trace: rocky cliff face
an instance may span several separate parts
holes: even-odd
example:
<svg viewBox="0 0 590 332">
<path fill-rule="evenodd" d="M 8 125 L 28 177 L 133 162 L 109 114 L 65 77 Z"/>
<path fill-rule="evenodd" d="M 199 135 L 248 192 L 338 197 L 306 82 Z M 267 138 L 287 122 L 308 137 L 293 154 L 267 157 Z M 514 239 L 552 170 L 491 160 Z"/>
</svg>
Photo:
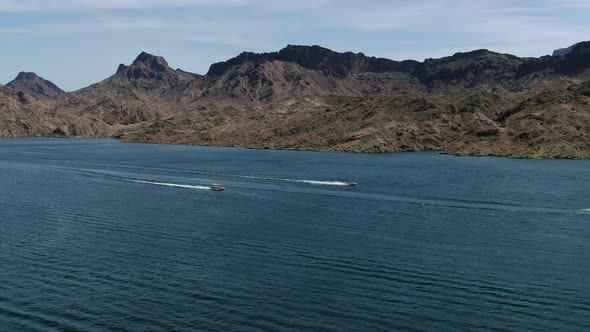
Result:
<svg viewBox="0 0 590 332">
<path fill-rule="evenodd" d="M 29 94 L 37 98 L 54 98 L 65 93 L 65 92 L 51 82 L 40 77 L 37 74 L 29 72 L 20 72 L 15 79 L 8 83 L 7 86 L 19 91 Z"/>
<path fill-rule="evenodd" d="M 454 154 L 499 155 L 516 157 L 589 158 L 590 88 L 590 42 L 575 44 L 568 53 L 558 57 L 524 58 L 482 50 L 478 50 L 425 61 L 396 61 L 365 56 L 361 53 L 339 53 L 317 46 L 289 46 L 275 53 L 243 53 L 227 61 L 212 65 L 207 75 L 201 76 L 170 67 L 164 58 L 143 52 L 129 65 L 120 65 L 114 75 L 101 82 L 75 92 L 41 96 L 4 87 L 0 96 L 0 136 L 64 135 L 69 136 L 114 136 L 133 141 L 148 142 L 217 145 L 236 145 L 252 147 L 367 152 L 415 151 L 435 149 Z"/>
</svg>

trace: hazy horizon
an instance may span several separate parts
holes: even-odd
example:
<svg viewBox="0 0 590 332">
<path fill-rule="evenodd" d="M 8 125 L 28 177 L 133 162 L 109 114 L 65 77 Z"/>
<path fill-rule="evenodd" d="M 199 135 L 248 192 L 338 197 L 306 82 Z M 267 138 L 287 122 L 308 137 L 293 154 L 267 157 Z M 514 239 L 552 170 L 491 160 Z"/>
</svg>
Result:
<svg viewBox="0 0 590 332">
<path fill-rule="evenodd" d="M 590 24 L 585 19 L 590 13 L 590 3 L 577 0 L 522 1 L 518 4 L 503 0 L 472 3 L 464 1 L 427 1 L 421 4 L 405 4 L 400 1 L 370 1 L 371 6 L 350 1 L 323 0 L 291 2 L 281 0 L 268 4 L 261 0 L 177 0 L 173 1 L 153 0 L 85 1 L 57 0 L 9 0 L 0 2 L 0 32 L 5 43 L 0 81 L 4 85 L 21 71 L 34 72 L 66 90 L 75 90 L 104 79 L 113 74 L 120 63 L 129 64 L 142 51 L 165 57 L 171 67 L 201 74 L 206 73 L 210 64 L 228 59 L 244 51 L 263 52 L 276 51 L 289 44 L 318 45 L 338 51 L 352 51 L 395 60 L 435 58 L 480 48 L 522 56 L 538 57 L 580 41 L 590 39 Z"/>
</svg>

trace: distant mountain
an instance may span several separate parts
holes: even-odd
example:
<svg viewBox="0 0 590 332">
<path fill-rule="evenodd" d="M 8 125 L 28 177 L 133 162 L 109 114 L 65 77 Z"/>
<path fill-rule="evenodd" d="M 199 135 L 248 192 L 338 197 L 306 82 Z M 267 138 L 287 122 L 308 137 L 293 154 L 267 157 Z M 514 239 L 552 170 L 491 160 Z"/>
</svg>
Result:
<svg viewBox="0 0 590 332">
<path fill-rule="evenodd" d="M 64 93 L 65 92 L 53 83 L 49 81 L 44 79 L 36 74 L 31 72 L 20 72 L 15 79 L 8 83 L 7 86 L 20 91 L 24 92 L 33 96 L 37 98 L 54 98 Z"/>
<path fill-rule="evenodd" d="M 164 58 L 143 52 L 129 65 L 120 65 L 113 75 L 100 82 L 74 92 L 39 95 L 40 89 L 30 89 L 33 78 L 20 77 L 21 88 L 2 87 L 0 98 L 0 136 L 99 136 L 118 137 L 130 141 L 332 151 L 375 152 L 416 151 L 432 149 L 454 154 L 491 155 L 531 158 L 590 158 L 590 144 L 587 135 L 590 130 L 590 42 L 580 42 L 558 57 L 525 58 L 483 50 L 459 53 L 438 59 L 396 61 L 352 52 L 339 53 L 319 46 L 290 45 L 276 52 L 264 53 L 244 52 L 229 60 L 213 64 L 206 75 L 199 75 L 170 67 Z"/>
</svg>

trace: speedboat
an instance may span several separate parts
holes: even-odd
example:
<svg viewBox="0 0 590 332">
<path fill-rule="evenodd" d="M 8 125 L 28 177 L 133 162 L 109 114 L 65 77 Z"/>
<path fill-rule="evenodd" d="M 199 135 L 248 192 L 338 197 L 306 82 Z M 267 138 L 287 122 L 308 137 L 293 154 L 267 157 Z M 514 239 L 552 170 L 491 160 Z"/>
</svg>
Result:
<svg viewBox="0 0 590 332">
<path fill-rule="evenodd" d="M 216 184 L 212 184 L 214 185 L 211 185 L 210 189 L 213 191 L 224 191 L 225 189 L 225 187 L 221 185 Z"/>
</svg>

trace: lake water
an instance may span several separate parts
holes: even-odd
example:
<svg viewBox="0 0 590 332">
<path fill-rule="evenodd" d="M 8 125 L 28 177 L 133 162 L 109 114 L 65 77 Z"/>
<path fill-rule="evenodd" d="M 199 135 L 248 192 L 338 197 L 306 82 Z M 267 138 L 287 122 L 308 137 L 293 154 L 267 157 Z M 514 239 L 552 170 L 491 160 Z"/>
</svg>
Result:
<svg viewBox="0 0 590 332">
<path fill-rule="evenodd" d="M 106 139 L 71 140 L 51 139 L 2 139 L 0 143 L 0 331 L 109 331 L 205 330 L 210 331 L 273 331 L 512 330 L 581 331 L 590 329 L 590 161 L 544 161 L 457 157 L 426 153 L 368 155 L 132 144 Z M 226 186 L 224 193 L 207 190 L 213 182 Z M 344 182 L 357 182 L 358 186 L 347 186 Z"/>
</svg>

